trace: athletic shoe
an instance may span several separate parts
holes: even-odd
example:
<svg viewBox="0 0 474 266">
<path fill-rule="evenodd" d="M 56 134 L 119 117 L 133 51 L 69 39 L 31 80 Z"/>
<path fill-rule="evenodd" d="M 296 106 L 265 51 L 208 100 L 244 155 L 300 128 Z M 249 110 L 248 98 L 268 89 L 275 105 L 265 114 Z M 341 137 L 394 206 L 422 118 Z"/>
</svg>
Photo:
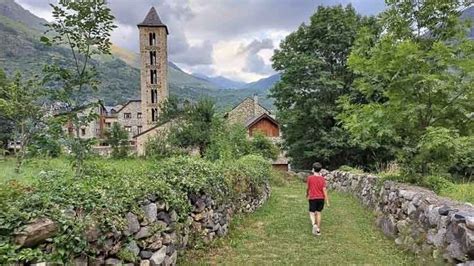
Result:
<svg viewBox="0 0 474 266">
<path fill-rule="evenodd" d="M 321 233 L 319 229 L 319 227 L 317 231 L 316 230 L 316 235 L 319 236 L 321 235 Z"/>
<path fill-rule="evenodd" d="M 315 223 L 313 226 L 312 233 L 313 235 L 317 235 L 319 231 L 319 229 L 317 225 Z"/>
</svg>

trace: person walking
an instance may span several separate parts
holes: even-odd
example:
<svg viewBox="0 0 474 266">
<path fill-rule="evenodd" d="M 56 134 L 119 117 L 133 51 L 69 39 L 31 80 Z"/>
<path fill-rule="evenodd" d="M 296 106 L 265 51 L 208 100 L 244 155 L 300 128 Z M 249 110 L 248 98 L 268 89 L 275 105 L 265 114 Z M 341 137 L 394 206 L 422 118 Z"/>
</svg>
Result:
<svg viewBox="0 0 474 266">
<path fill-rule="evenodd" d="M 326 182 L 324 177 L 320 173 L 322 166 L 318 161 L 313 164 L 312 171 L 313 173 L 307 179 L 307 191 L 306 196 L 308 200 L 309 204 L 309 212 L 310 218 L 312 225 L 312 233 L 315 235 L 321 235 L 321 213 L 324 208 L 325 204 L 329 207 L 329 199 L 326 187 Z"/>
</svg>

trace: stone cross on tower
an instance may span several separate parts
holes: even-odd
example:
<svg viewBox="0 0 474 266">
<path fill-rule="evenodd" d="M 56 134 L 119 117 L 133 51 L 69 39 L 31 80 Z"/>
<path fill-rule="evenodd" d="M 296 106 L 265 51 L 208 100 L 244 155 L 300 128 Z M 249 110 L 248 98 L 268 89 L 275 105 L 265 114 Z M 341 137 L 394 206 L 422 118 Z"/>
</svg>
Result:
<svg viewBox="0 0 474 266">
<path fill-rule="evenodd" d="M 141 106 L 144 131 L 150 128 L 156 124 L 159 114 L 159 104 L 167 98 L 169 93 L 167 79 L 168 64 L 167 53 L 167 35 L 169 34 L 167 26 L 162 23 L 159 16 L 154 7 L 152 7 L 142 23 L 138 24 L 139 32 L 140 51 L 141 59 Z"/>
</svg>

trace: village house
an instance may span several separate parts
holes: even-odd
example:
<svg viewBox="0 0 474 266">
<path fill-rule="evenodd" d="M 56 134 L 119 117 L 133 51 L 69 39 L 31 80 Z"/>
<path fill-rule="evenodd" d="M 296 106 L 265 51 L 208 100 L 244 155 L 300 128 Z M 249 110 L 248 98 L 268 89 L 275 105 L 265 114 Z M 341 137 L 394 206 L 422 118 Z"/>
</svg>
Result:
<svg viewBox="0 0 474 266">
<path fill-rule="evenodd" d="M 272 112 L 259 103 L 257 94 L 252 97 L 247 97 L 230 111 L 225 114 L 225 117 L 230 124 L 239 124 L 245 126 L 249 138 L 253 137 L 257 134 L 262 134 L 271 140 L 275 145 L 280 145 L 282 141 L 280 126 Z M 277 159 L 272 162 L 273 168 L 284 171 L 288 171 L 290 167 L 288 160 L 284 152 L 282 152 Z"/>
<path fill-rule="evenodd" d="M 81 138 L 95 138 L 99 140 L 98 145 L 94 147 L 95 152 L 104 155 L 110 154 L 111 150 L 107 144 L 105 132 L 111 128 L 113 124 L 117 123 L 129 133 L 130 149 L 139 155 L 145 155 L 146 142 L 158 135 L 166 136 L 171 124 L 157 125 L 160 104 L 167 99 L 169 94 L 167 76 L 168 59 L 167 50 L 167 37 L 169 33 L 167 26 L 163 24 L 156 10 L 152 7 L 142 23 L 138 24 L 141 62 L 140 99 L 132 100 L 117 106 L 101 106 L 84 111 L 87 112 L 96 112 L 99 118 L 80 129 L 79 134 Z M 252 138 L 258 132 L 269 138 L 278 146 L 281 142 L 281 135 L 280 126 L 270 111 L 258 102 L 258 97 L 256 96 L 246 98 L 225 115 L 229 123 L 238 123 L 247 127 L 248 137 Z M 288 161 L 283 153 L 273 163 L 274 168 L 287 171 L 289 167 Z M 74 135 L 74 130 L 69 127 L 70 132 Z"/>
</svg>

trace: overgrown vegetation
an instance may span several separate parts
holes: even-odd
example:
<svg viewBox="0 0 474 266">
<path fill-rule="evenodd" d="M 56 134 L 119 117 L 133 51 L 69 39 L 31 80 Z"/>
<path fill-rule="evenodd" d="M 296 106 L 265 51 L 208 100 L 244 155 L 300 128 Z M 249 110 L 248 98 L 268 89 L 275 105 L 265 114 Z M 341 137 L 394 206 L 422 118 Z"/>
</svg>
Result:
<svg viewBox="0 0 474 266">
<path fill-rule="evenodd" d="M 216 202 L 224 202 L 233 200 L 242 193 L 259 193 L 258 187 L 269 179 L 271 166 L 264 158 L 253 156 L 247 156 L 235 161 L 214 163 L 197 158 L 183 157 L 172 158 L 155 163 L 143 161 L 118 161 L 104 160 L 88 161 L 85 165 L 83 178 L 77 180 L 71 171 L 54 170 L 44 171 L 27 183 L 22 183 L 12 180 L 0 186 L 0 263 L 41 261 L 58 262 L 66 262 L 79 254 L 94 254 L 93 247 L 89 246 L 85 238 L 84 230 L 94 222 L 102 232 L 111 232 L 115 230 L 123 230 L 125 225 L 124 216 L 128 211 L 141 212 L 137 202 L 152 194 L 165 201 L 178 212 L 181 218 L 185 217 L 190 209 L 188 195 L 204 193 L 212 195 Z M 60 231 L 50 242 L 54 247 L 50 253 L 42 253 L 39 248 L 21 249 L 11 241 L 14 230 L 38 217 L 48 217 L 59 223 Z M 81 216 L 70 215 L 71 211 L 80 211 Z"/>
<path fill-rule="evenodd" d="M 363 171 L 375 171 L 381 166 L 395 162 L 400 171 L 395 174 L 391 174 L 392 178 L 429 187 L 439 192 L 450 190 L 453 181 L 471 182 L 474 172 L 473 120 L 474 104 L 474 41 L 467 38 L 470 22 L 460 20 L 460 11 L 472 4 L 472 1 L 416 1 L 386 0 L 387 8 L 379 17 L 366 18 L 357 15 L 352 7 L 319 7 L 308 25 L 303 25 L 283 41 L 273 58 L 274 68 L 282 72 L 282 80 L 272 91 L 284 129 L 285 145 L 295 162 L 294 166 L 307 168 L 313 161 L 321 161 L 329 168 L 336 168 L 344 165 L 361 167 Z"/>
</svg>

